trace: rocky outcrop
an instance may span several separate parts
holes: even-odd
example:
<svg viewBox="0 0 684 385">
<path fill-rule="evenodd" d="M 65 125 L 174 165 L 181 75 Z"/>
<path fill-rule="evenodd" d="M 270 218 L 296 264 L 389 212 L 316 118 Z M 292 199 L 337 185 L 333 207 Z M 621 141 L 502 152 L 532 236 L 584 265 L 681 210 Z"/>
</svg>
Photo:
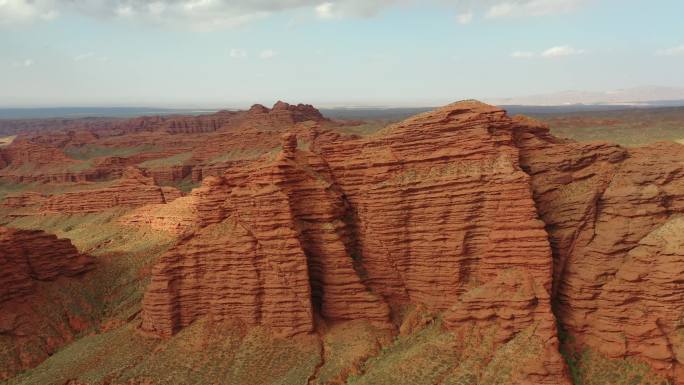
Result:
<svg viewBox="0 0 684 385">
<path fill-rule="evenodd" d="M 529 325 L 537 325 L 536 334 L 542 339 L 545 353 L 542 368 L 529 375 L 527 381 L 534 383 L 563 383 L 564 379 L 562 358 L 558 355 L 554 320 L 550 306 L 552 257 L 543 222 L 538 219 L 530 188 L 530 177 L 518 166 L 519 152 L 514 143 L 514 122 L 500 109 L 471 101 L 451 105 L 410 119 L 390 127 L 371 139 L 323 147 L 323 154 L 330 165 L 336 180 L 353 209 L 357 249 L 368 275 L 368 284 L 392 303 L 420 303 L 435 311 L 445 311 L 444 320 L 454 330 L 472 327 L 485 328 L 494 323 L 500 330 L 499 342 L 504 343 Z M 520 301 L 501 301 L 502 294 L 514 289 L 520 293 Z M 519 283 L 510 277 L 525 277 Z"/>
<path fill-rule="evenodd" d="M 199 230 L 159 260 L 144 300 L 143 329 L 168 337 L 203 314 L 215 319 L 239 318 L 249 325 L 264 324 L 287 336 L 313 331 L 316 312 L 327 320 L 368 319 L 380 325 L 389 322 L 389 305 L 421 304 L 431 311 L 445 312 L 444 319 L 455 332 L 473 328 L 488 329 L 493 325 L 500 329 L 498 343 L 503 344 L 520 332 L 535 325 L 534 338 L 540 339 L 544 352 L 539 365 L 521 378 L 527 383 L 566 383 L 550 306 L 552 256 L 543 223 L 537 217 L 528 175 L 518 166 L 519 153 L 514 144 L 514 123 L 504 111 L 475 102 L 462 102 L 405 121 L 368 140 L 338 140 L 314 146 L 318 154 L 298 149 L 294 134 L 282 135 L 282 150 L 273 161 L 266 157 L 252 165 L 233 170 L 221 182 L 229 191 L 222 205 L 226 217 Z M 517 293 L 515 302 L 501 300 L 508 291 Z"/>
<path fill-rule="evenodd" d="M 36 282 L 53 280 L 61 276 L 75 276 L 93 268 L 93 260 L 89 257 L 79 253 L 69 240 L 59 239 L 53 235 L 38 231 L 19 230 L 4 227 L 0 227 L 0 300 L 0 305 L 5 302 L 31 294 Z"/>
<path fill-rule="evenodd" d="M 523 167 L 532 175 L 532 182 L 539 211 L 547 226 L 554 252 L 554 290 L 557 300 L 556 313 L 563 327 L 571 336 L 578 348 L 590 347 L 612 358 L 634 357 L 647 362 L 660 373 L 680 384 L 684 383 L 678 333 L 681 302 L 676 288 L 680 279 L 677 254 L 672 247 L 678 240 L 677 236 L 669 235 L 679 222 L 674 218 L 684 212 L 684 146 L 664 143 L 630 150 L 603 143 L 580 143 L 559 140 L 551 136 L 545 126 L 520 118 L 517 138 L 521 151 Z"/>
<path fill-rule="evenodd" d="M 630 149 L 607 143 L 579 143 L 553 137 L 545 125 L 523 117 L 510 118 L 502 109 L 466 100 L 414 117 L 363 139 L 330 131 L 331 124 L 312 106 L 278 103 L 271 109 L 256 104 L 247 112 L 223 112 L 203 118 L 142 118 L 92 132 L 106 146 L 159 142 L 160 151 L 99 161 L 124 175 L 108 187 L 47 197 L 36 193 L 6 197 L 2 206 L 18 216 L 28 205 L 40 212 L 83 213 L 121 206 L 136 208 L 119 221 L 133 228 L 146 227 L 175 234 L 181 241 L 158 259 L 143 301 L 141 330 L 167 338 L 201 318 L 207 321 L 237 320 L 248 326 L 264 326 L 283 337 L 324 331 L 338 321 L 365 320 L 380 328 L 407 335 L 433 321 L 436 314 L 457 340 L 483 346 L 476 352 L 458 352 L 463 362 L 510 364 L 509 358 L 524 350 L 525 364 L 515 368 L 515 384 L 569 384 L 559 347 L 557 325 L 569 335 L 567 348 L 597 352 L 608 358 L 629 358 L 643 362 L 678 385 L 684 385 L 684 342 L 681 315 L 684 310 L 682 235 L 684 207 L 684 147 L 673 143 Z M 37 136 L 29 144 L 53 148 L 94 139 L 85 135 Z M 188 154 L 186 162 L 123 172 L 125 167 L 150 160 L 171 158 Z M 203 183 L 187 195 L 155 183 L 187 179 Z M 487 378 L 479 368 L 474 378 Z"/>
<path fill-rule="evenodd" d="M 134 168 L 127 168 L 121 178 L 106 187 L 98 188 L 87 188 L 91 185 L 84 185 L 83 190 L 53 195 L 45 195 L 33 192 L 29 192 L 6 197 L 2 202 L 0 207 L 11 208 L 26 213 L 57 213 L 68 214 L 100 212 L 114 208 L 129 208 L 142 206 L 150 204 L 158 204 L 170 202 L 183 195 L 180 191 L 172 187 L 156 185 L 152 178 L 145 175 L 139 170 Z"/>
<path fill-rule="evenodd" d="M 283 128 L 288 129 L 298 123 L 309 121 L 321 121 L 326 120 L 317 109 L 310 105 L 301 104 L 295 105 L 291 105 L 282 101 L 278 101 L 271 109 L 259 104 L 253 106 L 243 115 L 238 118 L 240 128 L 255 128 L 264 129 Z"/>
<path fill-rule="evenodd" d="M 388 327 L 389 310 L 380 297 L 370 292 L 362 283 L 349 252 L 349 231 L 343 220 L 345 209 L 341 195 L 331 185 L 324 160 L 310 153 L 300 154 L 295 151 L 296 137 L 286 134 L 283 145 L 284 149 L 275 161 L 266 159 L 231 175 L 227 179 L 210 178 L 188 198 L 198 199 L 203 194 L 216 200 L 217 195 L 226 199 L 213 201 L 213 208 L 197 215 L 203 219 L 204 227 L 161 258 L 152 273 L 152 281 L 144 298 L 143 329 L 167 337 L 201 316 L 210 316 L 213 320 L 240 319 L 248 325 L 267 325 L 281 335 L 294 335 L 314 331 L 314 307 L 323 316 L 331 320 L 366 318 L 383 327 Z M 206 194 L 211 191 L 223 190 L 223 194 Z"/>
<path fill-rule="evenodd" d="M 0 353 L 1 362 L 0 369 L 0 380 L 8 378 L 20 371 L 34 366 L 41 362 L 63 345 L 72 340 L 75 334 L 83 330 L 86 325 L 76 314 L 67 314 L 52 316 L 37 310 L 42 301 L 48 301 L 38 293 L 40 286 L 64 277 L 77 277 L 94 268 L 94 261 L 91 257 L 79 253 L 69 240 L 59 239 L 55 236 L 41 231 L 21 230 L 4 227 L 0 227 L 0 333 L 3 349 Z"/>
<path fill-rule="evenodd" d="M 146 170 L 146 173 L 152 177 L 156 184 L 160 184 L 171 183 L 183 180 L 191 176 L 192 175 L 193 167 L 192 165 L 179 165 L 175 166 L 172 166 L 156 168 Z"/>
<path fill-rule="evenodd" d="M 113 208 L 134 207 L 157 203 L 165 203 L 182 195 L 175 188 L 157 186 L 152 178 L 146 176 L 136 169 L 130 167 L 117 182 L 109 187 L 91 190 L 86 193 L 80 192 L 67 193 L 48 197 L 43 206 L 43 210 L 48 212 L 71 213 L 83 213 L 103 211 Z"/>
<path fill-rule="evenodd" d="M 223 206 L 230 192 L 230 188 L 223 178 L 209 176 L 205 178 L 201 186 L 193 190 L 189 195 L 175 199 L 167 203 L 154 204 L 141 207 L 120 219 L 121 223 L 136 227 L 147 227 L 177 235 L 189 234 L 206 226 L 219 223 L 227 217 L 226 210 Z"/>
<path fill-rule="evenodd" d="M 674 380 L 675 385 L 684 383 L 684 327 L 681 318 L 684 308 L 684 287 L 681 280 L 684 275 L 684 216 L 671 219 L 642 238 L 635 247 L 630 250 L 612 278 L 602 286 L 600 292 L 595 300 L 595 311 L 587 315 L 581 340 L 611 358 L 636 357 L 648 363 L 657 371 Z M 571 326 L 578 325 L 573 317 Z M 575 315 L 582 315 L 582 309 Z"/>
<path fill-rule="evenodd" d="M 129 167 L 117 182 L 108 187 L 86 191 L 74 192 L 50 196 L 43 205 L 43 211 L 63 213 L 85 213 L 102 211 L 117 207 L 135 207 L 153 203 L 165 203 L 182 196 L 176 188 L 157 186 L 152 178 L 146 176 L 137 169 Z"/>
<path fill-rule="evenodd" d="M 56 147 L 34 142 L 21 138 L 17 138 L 12 144 L 2 149 L 2 157 L 8 165 L 12 165 L 18 168 L 24 165 L 30 165 L 33 167 L 47 166 L 55 163 L 72 164 L 76 162 L 65 155 L 62 150 Z"/>
</svg>

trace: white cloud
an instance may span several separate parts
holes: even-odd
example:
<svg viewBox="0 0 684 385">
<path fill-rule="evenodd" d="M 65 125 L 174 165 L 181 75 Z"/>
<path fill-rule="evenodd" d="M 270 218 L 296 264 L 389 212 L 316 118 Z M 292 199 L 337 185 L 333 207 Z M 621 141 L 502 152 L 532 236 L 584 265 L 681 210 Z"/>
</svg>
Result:
<svg viewBox="0 0 684 385">
<path fill-rule="evenodd" d="M 134 11 L 132 7 L 127 5 L 120 5 L 114 9 L 113 12 L 115 16 L 124 18 L 129 17 L 134 15 Z"/>
<path fill-rule="evenodd" d="M 487 18 L 519 17 L 534 16 L 541 16 L 551 14 L 563 13 L 571 11 L 589 1 L 587 0 L 510 0 L 497 3 L 490 6 L 485 14 Z"/>
<path fill-rule="evenodd" d="M 518 59 L 530 58 L 534 57 L 537 55 L 533 52 L 525 51 L 516 51 L 510 54 L 510 56 L 513 58 L 520 58 Z"/>
<path fill-rule="evenodd" d="M 321 2 L 315 5 L 313 9 L 316 16 L 321 19 L 337 19 L 349 17 L 360 17 L 364 18 L 376 16 L 377 14 L 386 9 L 401 4 L 415 2 L 415 0 L 339 0 L 335 1 Z"/>
<path fill-rule="evenodd" d="M 0 24 L 11 23 L 11 22 L 20 21 L 18 22 L 29 20 L 36 16 L 34 13 L 35 9 L 33 4 L 24 0 L 0 0 Z"/>
<path fill-rule="evenodd" d="M 655 53 L 658 55 L 661 56 L 671 56 L 684 55 L 684 44 L 678 46 L 659 50 Z"/>
<path fill-rule="evenodd" d="M 231 58 L 240 59 L 244 59 L 248 57 L 248 55 L 246 51 L 241 49 L 234 48 L 230 50 L 229 54 Z"/>
<path fill-rule="evenodd" d="M 86 60 L 94 57 L 95 56 L 94 53 L 90 52 L 86 53 L 80 54 L 74 57 L 74 61 L 78 62 Z"/>
<path fill-rule="evenodd" d="M 118 18 L 147 23 L 205 29 L 239 26 L 278 13 L 298 10 L 323 20 L 353 17 L 372 17 L 390 8 L 410 4 L 427 4 L 456 12 L 458 22 L 467 23 L 474 19 L 480 13 L 489 18 L 498 18 L 512 16 L 536 16 L 569 11 L 584 3 L 597 0 L 457 0 L 450 2 L 442 0 L 188 0 L 25 0 L 0 0 L 0 24 L 5 24 L 38 20 L 51 20 L 61 15 L 75 13 L 91 17 L 106 18 Z"/>
<path fill-rule="evenodd" d="M 314 8 L 315 12 L 318 17 L 322 19 L 332 19 L 336 17 L 334 10 L 334 4 L 330 2 L 326 2 L 319 5 Z"/>
<path fill-rule="evenodd" d="M 509 16 L 514 12 L 514 6 L 510 3 L 502 3 L 491 6 L 487 12 L 487 18 L 495 18 Z"/>
<path fill-rule="evenodd" d="M 101 56 L 96 54 L 92 52 L 87 52 L 74 56 L 73 60 L 76 62 L 108 62 L 109 58 L 105 56 Z"/>
<path fill-rule="evenodd" d="M 577 49 L 567 45 L 559 45 L 547 49 L 542 52 L 538 53 L 530 51 L 515 51 L 510 54 L 510 57 L 517 59 L 526 59 L 538 57 L 547 58 L 556 58 L 570 56 L 580 55 L 586 53 L 586 50 L 581 49 Z"/>
<path fill-rule="evenodd" d="M 14 67 L 21 68 L 27 68 L 33 66 L 35 63 L 33 59 L 26 58 L 28 59 L 26 59 L 21 60 L 12 62 L 12 66 Z"/>
<path fill-rule="evenodd" d="M 160 1 L 154 1 L 148 5 L 148 9 L 151 15 L 160 15 L 164 13 L 167 8 L 167 6 L 164 2 Z"/>
<path fill-rule="evenodd" d="M 581 49 L 577 49 L 567 45 L 558 46 L 552 47 L 548 49 L 541 53 L 541 57 L 550 58 L 561 57 L 579 55 L 583 54 L 587 51 Z"/>
<path fill-rule="evenodd" d="M 40 15 L 39 18 L 43 20 L 48 21 L 53 20 L 59 17 L 60 13 L 58 11 L 54 10 L 48 10 Z"/>
<path fill-rule="evenodd" d="M 472 11 L 467 11 L 469 12 L 462 13 L 458 15 L 457 16 L 456 18 L 459 24 L 469 24 L 473 19 L 474 15 Z"/>
<path fill-rule="evenodd" d="M 260 58 L 265 60 L 270 59 L 276 56 L 277 54 L 278 53 L 271 49 L 266 49 L 262 51 L 261 51 L 259 55 Z"/>
</svg>

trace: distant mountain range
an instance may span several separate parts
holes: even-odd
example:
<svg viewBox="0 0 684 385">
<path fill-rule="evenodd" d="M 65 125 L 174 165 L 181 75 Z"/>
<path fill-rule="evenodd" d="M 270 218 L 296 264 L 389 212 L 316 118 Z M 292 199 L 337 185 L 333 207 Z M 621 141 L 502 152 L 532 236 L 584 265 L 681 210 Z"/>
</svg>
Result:
<svg viewBox="0 0 684 385">
<path fill-rule="evenodd" d="M 599 92 L 570 90 L 554 93 L 515 97 L 484 99 L 489 103 L 498 105 L 553 106 L 576 105 L 580 104 L 589 105 L 627 105 L 660 106 L 679 106 L 684 105 L 684 88 L 652 86 L 645 86 Z"/>
</svg>

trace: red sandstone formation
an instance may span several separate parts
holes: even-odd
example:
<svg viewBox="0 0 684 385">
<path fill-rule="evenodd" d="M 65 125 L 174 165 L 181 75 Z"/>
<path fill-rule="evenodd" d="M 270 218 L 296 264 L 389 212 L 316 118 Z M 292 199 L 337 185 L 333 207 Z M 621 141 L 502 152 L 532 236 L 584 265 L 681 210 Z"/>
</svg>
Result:
<svg viewBox="0 0 684 385">
<path fill-rule="evenodd" d="M 296 136 L 284 135 L 283 150 L 276 160 L 266 159 L 225 179 L 211 178 L 188 198 L 199 198 L 212 189 L 213 208 L 198 214 L 204 227 L 165 255 L 153 270 L 152 281 L 144 300 L 143 329 L 168 337 L 203 314 L 215 320 L 237 318 L 249 325 L 266 324 L 284 336 L 313 331 L 314 325 L 312 302 L 324 317 L 333 320 L 365 318 L 383 327 L 388 327 L 389 310 L 382 300 L 364 286 L 354 267 L 350 252 L 350 230 L 343 220 L 346 212 L 341 194 L 331 184 L 329 171 L 324 161 L 314 154 L 296 152 Z"/>
<path fill-rule="evenodd" d="M 298 123 L 308 121 L 322 121 L 324 118 L 319 111 L 310 105 L 298 104 L 300 105 L 292 105 L 279 101 L 270 110 L 262 105 L 255 105 L 250 108 L 247 113 L 240 117 L 241 122 L 239 127 L 246 128 L 259 128 L 263 129 L 276 128 L 288 128 Z"/>
<path fill-rule="evenodd" d="M 368 319 L 381 325 L 389 320 L 387 304 L 420 303 L 435 311 L 444 311 L 447 324 L 456 331 L 466 327 L 501 327 L 498 343 L 504 343 L 523 330 L 535 324 L 535 337 L 543 343 L 544 355 L 539 367 L 524 375 L 524 383 L 566 383 L 550 306 L 552 258 L 543 223 L 538 219 L 529 185 L 529 176 L 518 167 L 519 154 L 513 140 L 514 122 L 500 110 L 474 102 L 464 102 L 425 114 L 389 128 L 382 135 L 369 140 L 339 141 L 317 146 L 321 155 L 298 149 L 295 135 L 283 134 L 282 150 L 275 160 L 265 158 L 255 164 L 234 170 L 222 180 L 212 180 L 212 184 L 224 185 L 227 191 L 216 207 L 225 212 L 163 257 L 152 273 L 152 281 L 144 300 L 143 329 L 168 337 L 203 314 L 216 319 L 239 318 L 249 325 L 265 324 L 286 335 L 313 331 L 313 313 L 318 312 L 327 320 Z M 512 288 L 521 293 L 519 303 L 501 301 L 501 294 Z M 521 276 L 524 282 L 511 282 Z"/>
<path fill-rule="evenodd" d="M 69 213 L 82 213 L 102 211 L 113 208 L 142 206 L 148 204 L 169 202 L 181 195 L 179 191 L 173 188 L 157 186 L 151 178 L 144 175 L 138 170 L 134 168 L 128 168 L 121 179 L 111 186 L 106 188 L 88 191 L 87 193 L 79 192 L 68 193 L 52 196 L 46 199 L 43 209 L 50 212 Z"/>
<path fill-rule="evenodd" d="M 29 295 L 32 291 L 37 281 L 44 281 L 53 280 L 60 276 L 73 276 L 84 272 L 92 268 L 92 259 L 79 253 L 69 240 L 59 239 L 55 236 L 39 231 L 16 230 L 0 226 L 0 264 L 3 268 L 0 272 L 0 304 L 10 300 Z"/>
<path fill-rule="evenodd" d="M 43 162 L 50 157 L 69 163 L 54 150 L 91 141 L 111 148 L 156 142 L 161 149 L 125 157 L 98 158 L 95 174 L 62 175 L 77 180 L 124 175 L 108 188 L 49 196 L 32 193 L 7 197 L 1 204 L 17 216 L 27 207 L 40 211 L 71 213 L 94 212 L 117 206 L 138 207 L 119 221 L 130 226 L 146 226 L 178 235 L 182 240 L 158 260 L 144 299 L 141 329 L 167 338 L 203 316 L 213 320 L 239 319 L 248 326 L 265 325 L 288 337 L 317 330 L 316 322 L 365 319 L 382 328 L 390 328 L 394 309 L 411 304 L 441 316 L 447 328 L 458 336 L 490 336 L 497 348 L 521 336 L 538 346 L 536 364 L 517 368 L 516 384 L 569 384 L 558 348 L 557 323 L 571 336 L 576 349 L 591 348 L 611 358 L 636 357 L 679 385 L 684 385 L 683 290 L 684 250 L 684 146 L 666 143 L 631 150 L 607 143 L 579 143 L 553 137 L 546 126 L 524 117 L 509 118 L 503 110 L 468 100 L 414 117 L 365 139 L 341 135 L 311 106 L 278 103 L 271 109 L 258 105 L 245 112 L 222 112 L 204 117 L 143 118 L 104 124 L 88 134 L 34 135 L 0 151 L 1 176 L 24 162 Z M 187 153 L 186 162 L 123 172 L 127 166 Z M 156 183 L 189 179 L 203 184 L 186 196 Z M 24 150 L 35 147 L 39 156 Z"/>
<path fill-rule="evenodd" d="M 7 164 L 19 167 L 25 164 L 32 164 L 38 167 L 49 165 L 52 163 L 74 163 L 76 162 L 66 156 L 61 149 L 54 147 L 22 139 L 18 137 L 12 144 L 1 149 L 2 157 Z"/>
<path fill-rule="evenodd" d="M 135 168 L 127 168 L 121 178 L 107 187 L 96 189 L 87 189 L 85 184 L 83 190 L 47 196 L 39 193 L 31 192 L 8 196 L 1 202 L 0 207 L 15 209 L 21 209 L 22 216 L 24 211 L 46 213 L 60 213 L 65 214 L 98 212 L 116 208 L 138 207 L 150 204 L 160 204 L 170 202 L 182 196 L 180 191 L 172 187 L 158 186 L 151 177 L 146 176 L 139 170 Z"/>
<path fill-rule="evenodd" d="M 502 110 L 475 102 L 462 102 L 420 115 L 386 129 L 376 138 L 326 147 L 322 150 L 337 182 L 353 207 L 358 253 L 368 274 L 368 284 L 392 303 L 421 303 L 436 311 L 446 311 L 444 317 L 447 325 L 456 330 L 474 325 L 483 328 L 495 323 L 500 330 L 500 341 L 504 342 L 531 325 L 537 325 L 535 337 L 542 339 L 545 352 L 539 369 L 529 375 L 525 381 L 532 383 L 564 383 L 562 359 L 558 353 L 554 319 L 550 309 L 551 271 L 551 252 L 542 221 L 538 219 L 529 185 L 530 177 L 519 168 L 519 154 L 513 140 L 513 123 Z M 511 277 L 525 277 L 528 283 L 517 283 L 523 292 L 520 302 L 501 302 L 501 295 L 511 289 Z"/>
<path fill-rule="evenodd" d="M 6 180 L 12 183 L 78 183 L 88 181 L 98 181 L 118 178 L 126 167 L 135 166 L 145 170 L 159 183 L 172 183 L 188 179 L 193 176 L 197 182 L 205 175 L 217 175 L 211 171 L 219 168 L 225 172 L 226 164 L 241 160 L 252 160 L 278 146 L 280 131 L 286 129 L 298 133 L 306 144 L 340 136 L 320 127 L 336 125 L 323 117 L 318 110 L 309 105 L 290 105 L 279 101 L 272 109 L 257 105 L 248 111 L 221 111 L 214 114 L 195 116 L 159 116 L 117 120 L 105 119 L 51 120 L 45 122 L 54 124 L 54 129 L 47 132 L 38 120 L 30 124 L 17 122 L 17 126 L 25 127 L 16 143 L 0 150 L 0 180 Z M 71 159 L 63 152 L 81 150 L 102 150 L 103 156 L 83 160 Z M 131 150 L 131 155 L 106 157 L 107 150 L 115 152 Z M 145 165 L 146 161 L 157 161 L 155 165 Z"/>
<path fill-rule="evenodd" d="M 41 231 L 17 230 L 0 226 L 0 334 L 5 340 L 5 345 L 13 344 L 13 352 L 3 352 L 3 359 L 12 358 L 0 366 L 0 380 L 7 378 L 19 371 L 35 366 L 46 358 L 58 347 L 73 339 L 74 334 L 80 331 L 82 325 L 76 321 L 71 325 L 48 325 L 42 314 L 37 314 L 30 304 L 40 301 L 32 296 L 38 284 L 47 281 L 53 281 L 61 277 L 74 277 L 94 268 L 93 258 L 79 253 L 69 240 L 59 239 L 55 236 Z M 52 334 L 49 338 L 40 334 L 48 328 Z"/>
<path fill-rule="evenodd" d="M 121 219 L 121 223 L 133 226 L 144 226 L 178 235 L 190 233 L 202 227 L 221 222 L 226 216 L 226 210 L 222 206 L 229 193 L 229 189 L 221 178 L 211 176 L 204 179 L 202 186 L 193 190 L 189 195 L 175 199 L 169 203 L 162 203 L 143 206 Z"/>
<path fill-rule="evenodd" d="M 540 214 L 545 221 L 554 250 L 555 266 L 554 273 L 555 291 L 558 301 L 557 315 L 563 326 L 573 337 L 579 347 L 591 347 L 613 358 L 634 357 L 647 362 L 660 373 L 673 380 L 675 384 L 684 384 L 684 357 L 679 353 L 684 347 L 679 336 L 680 325 L 679 316 L 683 298 L 677 287 L 681 279 L 680 254 L 672 248 L 681 240 L 674 233 L 679 226 L 676 216 L 684 213 L 684 146 L 664 143 L 630 150 L 607 144 L 583 144 L 559 140 L 548 134 L 548 128 L 520 118 L 517 138 L 520 146 L 524 166 L 532 176 L 532 183 Z"/>
</svg>

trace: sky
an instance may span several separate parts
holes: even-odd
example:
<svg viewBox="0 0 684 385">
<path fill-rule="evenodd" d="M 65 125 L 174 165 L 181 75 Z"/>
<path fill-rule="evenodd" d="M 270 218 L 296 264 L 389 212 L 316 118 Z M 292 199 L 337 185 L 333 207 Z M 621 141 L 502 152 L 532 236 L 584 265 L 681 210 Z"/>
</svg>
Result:
<svg viewBox="0 0 684 385">
<path fill-rule="evenodd" d="M 682 0 L 211 0 L 0 0 L 0 107 L 77 106 L 242 107 L 255 103 L 270 104 L 277 100 L 323 106 L 352 105 L 395 106 L 435 105 L 468 98 L 492 98 L 540 94 L 569 90 L 600 91 L 650 85 L 684 88 L 684 4 Z"/>
</svg>

